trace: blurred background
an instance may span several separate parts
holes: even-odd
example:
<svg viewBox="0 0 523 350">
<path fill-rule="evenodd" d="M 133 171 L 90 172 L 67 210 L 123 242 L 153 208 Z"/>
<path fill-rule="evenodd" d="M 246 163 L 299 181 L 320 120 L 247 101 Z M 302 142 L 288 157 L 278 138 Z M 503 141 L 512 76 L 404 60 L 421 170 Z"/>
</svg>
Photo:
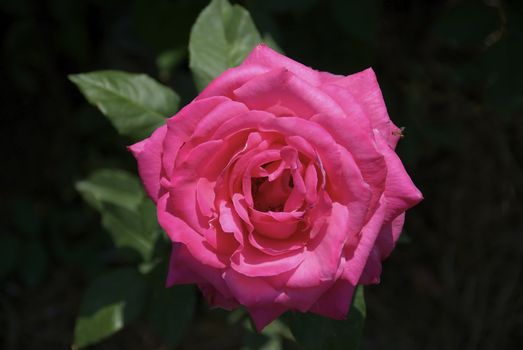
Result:
<svg viewBox="0 0 523 350">
<path fill-rule="evenodd" d="M 366 287 L 367 319 L 362 349 L 523 349 L 523 84 L 523 0 L 366 0 L 248 0 L 239 2 L 250 11 L 260 31 L 271 36 L 289 57 L 315 68 L 345 75 L 372 66 L 376 72 L 393 122 L 406 128 L 397 150 L 408 171 L 425 196 L 425 201 L 408 212 L 403 240 L 384 265 L 381 285 Z M 75 319 L 85 286 L 114 263 L 114 248 L 95 211 L 84 204 L 73 185 L 95 169 L 110 166 L 135 171 L 135 162 L 124 147 L 131 142 L 119 136 L 106 119 L 85 101 L 66 75 L 102 69 L 115 69 L 146 73 L 175 89 L 182 97 L 182 106 L 197 94 L 188 68 L 187 47 L 190 27 L 207 0 L 76 0 L 0 0 L 1 63 L 0 68 L 1 133 L 0 240 L 0 349 L 68 349 L 72 341 Z M 240 349 L 238 331 L 226 328 L 200 310 L 181 344 L 182 349 Z M 92 349 L 163 349 L 161 341 L 140 320 Z"/>
</svg>

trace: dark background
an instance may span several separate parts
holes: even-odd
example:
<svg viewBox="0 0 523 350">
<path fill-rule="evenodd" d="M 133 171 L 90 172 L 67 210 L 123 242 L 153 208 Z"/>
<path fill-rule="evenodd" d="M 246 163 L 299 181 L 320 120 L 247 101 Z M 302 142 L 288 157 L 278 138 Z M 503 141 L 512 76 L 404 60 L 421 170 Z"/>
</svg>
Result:
<svg viewBox="0 0 523 350">
<path fill-rule="evenodd" d="M 250 10 L 261 33 L 269 33 L 290 57 L 314 68 L 347 75 L 372 65 L 376 72 L 393 122 L 407 128 L 397 150 L 408 171 L 426 199 L 406 215 L 405 238 L 384 265 L 381 284 L 366 288 L 368 315 L 362 349 L 523 349 L 523 234 L 522 230 L 523 156 L 523 1 L 385 0 L 380 1 L 254 0 L 240 3 Z M 91 279 L 111 266 L 114 248 L 107 234 L 101 229 L 98 215 L 81 200 L 73 185 L 97 167 L 116 166 L 135 171 L 134 161 L 124 148 L 130 141 L 120 137 L 96 109 L 88 105 L 65 75 L 100 69 L 117 69 L 147 73 L 176 89 L 185 105 L 196 93 L 189 71 L 186 50 L 190 27 L 207 0 L 122 1 L 84 0 L 1 0 L 0 5 L 1 60 L 0 71 L 1 132 L 0 241 L 0 349 L 67 349 L 71 345 L 75 318 L 84 288 Z M 196 318 L 184 342 L 183 349 L 212 348 L 239 348 L 230 332 L 205 319 Z M 160 348 L 159 342 L 144 323 L 137 322 L 94 349 L 137 349 Z"/>
</svg>

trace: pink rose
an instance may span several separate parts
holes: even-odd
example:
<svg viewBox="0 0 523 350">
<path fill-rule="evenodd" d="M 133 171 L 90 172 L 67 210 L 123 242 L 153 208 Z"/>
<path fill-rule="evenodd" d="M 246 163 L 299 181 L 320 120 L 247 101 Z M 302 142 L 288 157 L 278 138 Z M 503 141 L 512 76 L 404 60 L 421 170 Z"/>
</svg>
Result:
<svg viewBox="0 0 523 350">
<path fill-rule="evenodd" d="M 259 330 L 287 310 L 311 312 L 336 319 L 345 318 L 356 284 L 378 283 L 381 270 L 381 261 L 390 254 L 403 226 L 405 211 L 422 200 L 422 195 L 412 182 L 394 150 L 401 132 L 390 120 L 374 73 L 371 68 L 346 77 L 313 70 L 261 45 L 255 48 L 241 66 L 227 70 L 210 84 L 200 95 L 146 139 L 129 147 L 138 161 L 139 172 L 147 192 L 157 205 L 158 220 L 173 242 L 167 285 L 196 283 L 211 305 L 229 309 L 243 305 L 249 312 Z"/>
</svg>

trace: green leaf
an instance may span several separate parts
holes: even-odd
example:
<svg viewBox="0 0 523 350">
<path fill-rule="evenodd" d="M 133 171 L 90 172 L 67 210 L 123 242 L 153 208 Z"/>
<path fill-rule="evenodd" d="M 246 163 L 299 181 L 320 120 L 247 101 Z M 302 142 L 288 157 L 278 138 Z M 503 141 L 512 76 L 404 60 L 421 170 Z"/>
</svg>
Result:
<svg viewBox="0 0 523 350">
<path fill-rule="evenodd" d="M 116 246 L 120 248 L 129 248 L 139 253 L 145 261 L 149 260 L 152 256 L 157 238 L 161 232 L 156 220 L 156 210 L 154 204 L 148 200 L 144 200 L 135 212 L 122 207 L 112 206 L 111 205 L 105 206 L 101 212 L 102 216 L 102 224 L 109 232 Z"/>
<path fill-rule="evenodd" d="M 96 209 L 101 210 L 103 203 L 110 203 L 131 210 L 135 210 L 139 206 L 143 199 L 144 195 L 139 179 L 134 175 L 119 169 L 102 169 L 92 173 L 87 179 L 76 183 L 76 188 L 82 195 L 86 201 Z"/>
<path fill-rule="evenodd" d="M 80 314 L 76 322 L 74 334 L 74 343 L 75 347 L 83 347 L 97 342 L 115 333 L 134 320 L 140 313 L 143 307 L 146 294 L 146 286 L 144 278 L 136 271 L 132 269 L 119 269 L 101 276 L 93 282 L 84 295 L 80 309 Z"/>
<path fill-rule="evenodd" d="M 87 100 L 98 108 L 111 122 L 120 134 L 130 136 L 136 139 L 143 138 L 150 135 L 154 130 L 165 122 L 165 118 L 174 114 L 178 108 L 179 98 L 175 92 L 144 74 L 136 74 L 117 71 L 99 71 L 82 74 L 70 75 L 68 79 L 75 83 Z"/>
<path fill-rule="evenodd" d="M 102 225 L 110 234 L 116 246 L 120 248 L 129 248 L 137 252 L 146 261 L 150 259 L 154 250 L 155 243 L 161 231 L 157 222 L 155 206 L 145 195 L 137 177 L 125 171 L 116 169 L 103 169 L 95 172 L 86 180 L 78 182 L 76 187 L 86 201 L 102 215 Z"/>
<path fill-rule="evenodd" d="M 239 65 L 253 48 L 262 41 L 261 37 L 248 11 L 238 5 L 231 5 L 227 0 L 212 0 L 210 4 L 201 12 L 192 28 L 189 42 L 190 66 L 198 89 L 202 90 L 215 78 L 227 69 Z"/>
<path fill-rule="evenodd" d="M 347 319 L 342 321 L 338 321 L 322 317 L 314 314 L 290 313 L 285 315 L 284 320 L 288 323 L 297 342 L 306 350 L 326 349 L 335 350 L 351 350 L 358 349 L 363 328 L 366 311 L 363 290 L 363 286 L 358 286 L 355 292 L 352 304 Z"/>
<path fill-rule="evenodd" d="M 156 294 L 154 295 L 149 308 L 148 317 L 150 324 L 157 335 L 159 335 L 167 345 L 174 347 L 179 344 L 191 323 L 194 314 L 196 303 L 196 298 L 193 286 L 176 286 L 168 289 L 162 287 L 157 289 Z"/>
</svg>

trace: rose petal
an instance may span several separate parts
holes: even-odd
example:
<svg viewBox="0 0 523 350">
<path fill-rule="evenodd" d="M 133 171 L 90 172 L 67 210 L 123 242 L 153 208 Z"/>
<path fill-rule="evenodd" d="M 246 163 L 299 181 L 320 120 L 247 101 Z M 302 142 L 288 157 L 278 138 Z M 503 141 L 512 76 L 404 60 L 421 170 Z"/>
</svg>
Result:
<svg viewBox="0 0 523 350">
<path fill-rule="evenodd" d="M 303 212 L 296 211 L 286 212 L 288 211 L 280 212 L 275 212 L 271 211 L 265 212 L 261 212 L 255 209 L 251 209 L 250 213 L 251 221 L 254 226 L 254 230 L 258 233 L 266 237 L 276 239 L 287 239 L 293 234 L 294 234 L 303 216 Z"/>
<path fill-rule="evenodd" d="M 355 289 L 354 285 L 344 280 L 337 280 L 334 285 L 323 294 L 312 306 L 309 311 L 323 316 L 339 320 L 345 319 L 347 315 Z"/>
<path fill-rule="evenodd" d="M 146 191 L 149 196 L 155 203 L 157 202 L 160 190 L 160 177 L 162 166 L 161 157 L 162 159 L 162 146 L 167 130 L 167 126 L 164 125 L 153 132 L 153 134 L 148 138 L 129 146 L 129 149 L 137 160 L 138 166 L 138 171 Z"/>
<path fill-rule="evenodd" d="M 395 218 L 391 221 L 384 224 L 376 242 L 375 249 L 377 249 L 382 259 L 384 259 L 389 256 L 393 249 L 396 242 L 399 237 L 403 227 L 405 217 L 405 213 L 402 213 Z"/>
<path fill-rule="evenodd" d="M 275 289 L 273 286 L 263 279 L 250 277 L 244 275 L 237 272 L 233 269 L 229 268 L 224 271 L 223 278 L 236 300 L 241 304 L 247 307 L 262 305 L 269 305 L 274 304 L 274 302 L 282 292 Z"/>
<path fill-rule="evenodd" d="M 318 178 L 316 168 L 314 164 L 311 161 L 307 166 L 305 174 L 305 178 L 304 181 L 305 185 L 306 193 L 305 197 L 308 203 L 312 203 L 316 202 L 318 194 L 317 193 Z"/>
<path fill-rule="evenodd" d="M 387 172 L 387 168 L 384 157 L 378 150 L 375 143 L 374 136 L 369 120 L 358 103 L 348 91 L 336 85 L 326 85 L 321 88 L 327 93 L 345 110 L 344 117 L 340 118 L 330 113 L 321 113 L 310 119 L 316 122 L 326 129 L 331 136 L 341 145 L 349 151 L 359 168 L 366 183 L 370 184 L 373 195 L 370 207 L 372 214 L 385 188 L 385 180 Z"/>
<path fill-rule="evenodd" d="M 305 245 L 309 236 L 308 231 L 298 229 L 292 236 L 284 240 L 279 239 L 275 239 L 269 238 L 259 234 L 252 234 L 252 233 L 248 235 L 249 243 L 255 248 L 266 254 L 271 255 L 280 255 L 297 250 L 301 250 Z"/>
<path fill-rule="evenodd" d="M 230 260 L 232 269 L 245 276 L 252 277 L 273 276 L 293 269 L 301 263 L 304 259 L 304 255 L 302 254 L 302 250 L 291 251 L 277 256 L 269 255 L 263 253 L 247 244 L 232 255 Z"/>
<path fill-rule="evenodd" d="M 183 244 L 177 243 L 173 243 L 173 247 L 169 267 L 167 282 L 167 287 L 177 284 L 184 284 L 197 283 L 204 294 L 210 305 L 231 308 L 237 306 L 228 287 L 222 277 L 222 270 L 212 268 L 203 264 L 194 258 Z"/>
<path fill-rule="evenodd" d="M 269 68 L 254 64 L 250 64 L 246 65 L 242 65 L 238 67 L 228 69 L 210 83 L 195 99 L 198 100 L 208 98 L 214 96 L 225 96 L 232 99 L 234 97 L 233 92 L 235 89 L 241 86 L 255 77 L 265 73 L 271 69 Z"/>
<path fill-rule="evenodd" d="M 338 203 L 334 202 L 332 208 L 328 224 L 323 233 L 318 235 L 315 243 L 311 242 L 305 251 L 303 261 L 294 272 L 287 282 L 287 286 L 293 288 L 304 288 L 317 286 L 323 281 L 333 280 L 340 263 L 343 247 L 347 238 L 349 215 L 347 207 Z"/>
<path fill-rule="evenodd" d="M 379 233 L 384 222 L 386 207 L 385 200 L 382 199 L 378 208 L 372 217 L 363 228 L 358 238 L 348 244 L 345 249 L 345 259 L 343 277 L 353 285 L 357 285 L 358 282 L 367 262 L 369 255 L 373 249 Z"/>
<path fill-rule="evenodd" d="M 270 304 L 268 305 L 262 305 L 252 306 L 247 309 L 254 323 L 255 327 L 258 332 L 261 332 L 265 326 L 266 326 L 276 319 L 286 311 L 288 310 L 288 308 L 279 304 Z"/>
<path fill-rule="evenodd" d="M 326 94 L 295 75 L 287 69 L 276 69 L 254 78 L 235 90 L 234 92 L 235 100 L 242 102 L 252 110 L 267 110 L 276 106 L 282 106 L 293 111 L 298 116 L 304 118 L 309 118 L 315 114 L 325 111 L 332 111 L 332 113 L 343 113 L 339 106 Z"/>
<path fill-rule="evenodd" d="M 245 60 L 242 66 L 248 67 L 249 66 L 263 66 L 271 69 L 284 68 L 288 70 L 308 83 L 314 86 L 320 85 L 320 79 L 319 72 L 311 68 L 297 62 L 271 49 L 262 43 L 254 48 Z"/>
<path fill-rule="evenodd" d="M 219 207 L 219 222 L 221 227 L 224 232 L 228 232 L 233 234 L 236 239 L 239 243 L 243 244 L 243 236 L 244 232 L 242 222 L 240 218 L 233 208 L 235 208 L 231 204 L 221 200 Z"/>
<path fill-rule="evenodd" d="M 157 203 L 158 210 L 157 211 L 159 223 L 169 236 L 173 242 L 183 243 L 187 248 L 193 257 L 202 263 L 217 268 L 223 268 L 226 266 L 219 257 L 216 252 L 209 250 L 210 246 L 204 244 L 204 239 L 202 235 L 192 229 L 186 222 L 175 216 L 170 212 L 172 209 L 169 204 L 169 194 L 164 194 L 159 199 Z"/>
<path fill-rule="evenodd" d="M 274 131 L 279 132 L 285 135 L 293 135 L 298 136 L 310 142 L 316 150 L 321 159 L 321 163 L 328 175 L 329 185 L 329 192 L 336 200 L 345 204 L 350 203 L 352 212 L 358 212 L 357 216 L 353 215 L 351 219 L 351 232 L 354 233 L 360 229 L 364 222 L 364 217 L 361 213 L 362 209 L 367 209 L 369 205 L 370 195 L 369 185 L 364 182 L 361 174 L 359 168 L 352 158 L 351 154 L 337 144 L 328 132 L 317 123 L 294 117 L 282 117 L 280 118 L 267 118 L 260 123 L 260 129 L 266 131 Z M 378 153 L 381 158 L 383 161 L 383 156 Z M 381 189 L 383 192 L 383 185 Z"/>
<path fill-rule="evenodd" d="M 376 135 L 376 139 L 379 151 L 385 156 L 388 171 L 387 173 L 385 191 L 385 196 L 387 204 L 386 221 L 390 221 L 418 203 L 423 199 L 421 192 L 416 188 L 406 171 L 401 161 L 395 152 L 388 146 L 380 135 Z"/>
<path fill-rule="evenodd" d="M 170 178 L 180 147 L 189 139 L 197 124 L 201 119 L 220 104 L 230 102 L 230 99 L 223 97 L 213 97 L 192 102 L 183 108 L 175 115 L 167 120 L 167 131 L 163 145 L 162 164 L 167 178 Z"/>
<path fill-rule="evenodd" d="M 373 248 L 369 256 L 367 262 L 363 271 L 360 277 L 358 284 L 364 285 L 371 284 L 376 284 L 380 282 L 380 277 L 382 270 L 381 257 L 378 249 Z"/>
<path fill-rule="evenodd" d="M 363 111 L 369 119 L 373 129 L 378 129 L 382 136 L 393 149 L 395 148 L 399 138 L 398 128 L 393 124 L 388 115 L 384 100 L 375 74 L 371 67 L 360 72 L 356 73 L 335 81 L 334 84 L 342 87 L 349 91 L 361 107 Z"/>
</svg>

